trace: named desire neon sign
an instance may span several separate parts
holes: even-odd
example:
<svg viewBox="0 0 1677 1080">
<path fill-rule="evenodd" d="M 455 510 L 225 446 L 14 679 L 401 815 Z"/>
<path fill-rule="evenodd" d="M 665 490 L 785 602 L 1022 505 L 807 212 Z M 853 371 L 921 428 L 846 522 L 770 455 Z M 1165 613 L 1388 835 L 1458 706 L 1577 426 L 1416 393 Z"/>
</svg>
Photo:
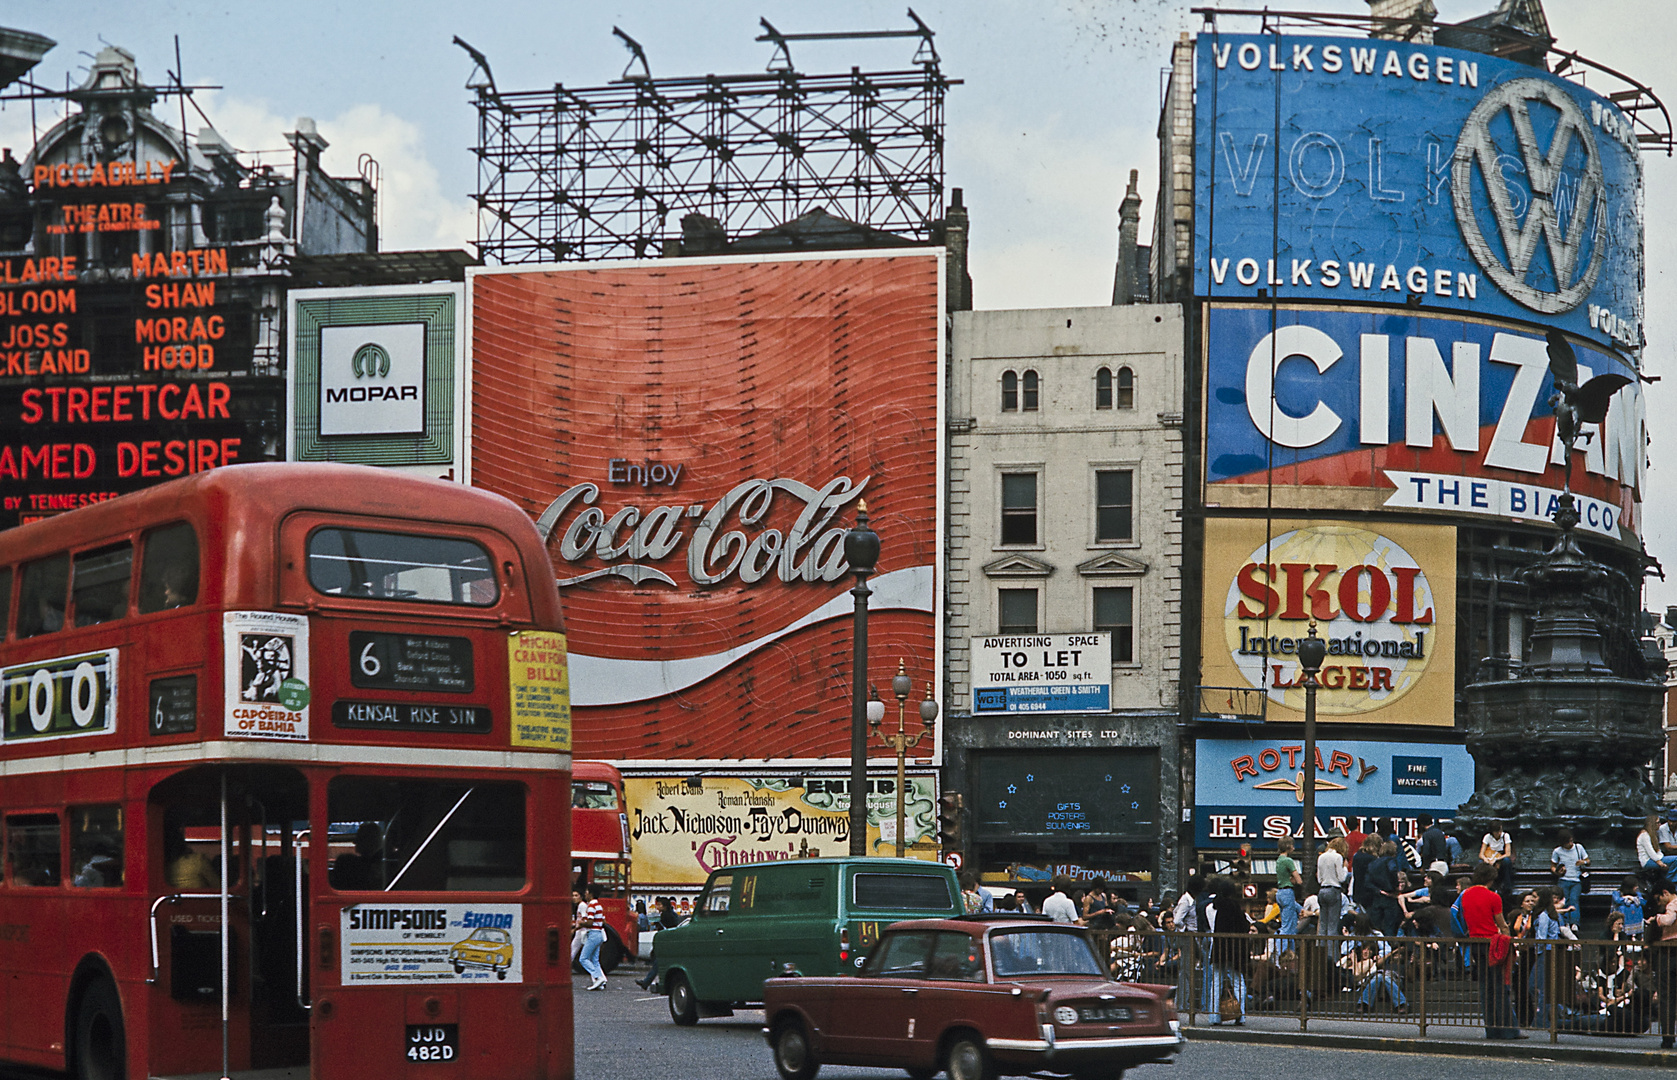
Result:
<svg viewBox="0 0 1677 1080">
<path fill-rule="evenodd" d="M 536 520 L 537 527 L 549 544 L 558 535 L 560 557 L 569 564 L 596 558 L 616 565 L 558 580 L 561 587 L 610 576 L 620 576 L 638 585 L 649 581 L 680 587 L 670 575 L 650 564 L 670 557 L 686 540 L 686 571 L 693 584 L 718 586 L 736 574 L 743 584 L 756 584 L 773 574 L 782 582 L 833 582 L 848 573 L 842 541 L 845 528 L 830 524 L 839 511 L 860 497 L 871 477 L 853 485 L 849 477 L 839 475 L 818 489 L 793 479 L 752 479 L 738 484 L 712 506 L 697 503 L 656 505 L 646 510 L 632 504 L 610 514 L 597 505 L 600 486 L 587 482 L 574 485 L 555 498 Z M 792 527 L 754 529 L 767 519 L 771 510 L 790 502 L 799 506 Z M 690 540 L 680 526 L 685 520 L 694 522 Z M 730 522 L 746 528 L 725 529 Z"/>
</svg>

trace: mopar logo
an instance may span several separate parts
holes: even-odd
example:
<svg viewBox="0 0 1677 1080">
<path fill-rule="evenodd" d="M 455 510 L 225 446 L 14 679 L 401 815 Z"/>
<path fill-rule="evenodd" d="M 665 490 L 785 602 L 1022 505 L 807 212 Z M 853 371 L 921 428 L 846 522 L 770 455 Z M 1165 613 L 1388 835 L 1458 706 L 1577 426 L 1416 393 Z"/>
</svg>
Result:
<svg viewBox="0 0 1677 1080">
<path fill-rule="evenodd" d="M 1540 79 L 1526 78 L 1507 82 L 1488 93 L 1467 118 L 1455 151 L 1451 184 L 1456 213 L 1464 242 L 1487 274 L 1507 295 L 1534 311 L 1557 315 L 1577 308 L 1591 292 L 1601 271 L 1605 247 L 1607 207 L 1602 162 L 1584 110 L 1564 90 Z M 1499 257 L 1479 217 L 1481 194 L 1489 207 L 1503 255 Z M 1491 129 L 1506 113 L 1514 146 L 1500 142 Z M 1541 240 L 1548 254 L 1548 268 L 1531 281 Z M 1549 132 L 1546 148 L 1539 145 L 1539 131 Z"/>
<path fill-rule="evenodd" d="M 377 343 L 369 342 L 359 347 L 354 354 L 352 360 L 352 369 L 355 377 L 388 377 L 390 369 L 390 357 L 387 351 Z"/>
</svg>

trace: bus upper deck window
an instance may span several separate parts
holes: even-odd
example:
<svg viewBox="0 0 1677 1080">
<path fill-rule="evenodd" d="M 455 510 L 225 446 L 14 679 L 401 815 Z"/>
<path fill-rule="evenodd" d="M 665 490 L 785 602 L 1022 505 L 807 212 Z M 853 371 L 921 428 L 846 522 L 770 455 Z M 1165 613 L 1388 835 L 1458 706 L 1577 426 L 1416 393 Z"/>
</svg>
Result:
<svg viewBox="0 0 1677 1080">
<path fill-rule="evenodd" d="M 69 575 L 69 554 L 59 554 L 27 564 L 22 568 L 19 592 L 19 609 L 17 619 L 18 637 L 25 638 L 63 630 Z"/>
<path fill-rule="evenodd" d="M 572 808 L 598 810 L 617 810 L 619 805 L 616 789 L 611 783 L 603 781 L 572 780 Z"/>
<path fill-rule="evenodd" d="M 310 583 L 321 593 L 337 596 L 484 606 L 494 605 L 499 597 L 494 564 L 486 548 L 467 539 L 328 527 L 315 530 L 307 541 L 307 570 Z"/>
<path fill-rule="evenodd" d="M 133 550 L 130 542 L 124 542 L 99 549 L 76 553 L 73 564 L 72 591 L 75 625 L 79 627 L 94 625 L 125 617 L 128 611 Z"/>
<path fill-rule="evenodd" d="M 197 601 L 199 584 L 199 547 L 194 529 L 189 523 L 180 522 L 149 531 L 144 538 L 139 597 L 139 612 L 146 613 L 191 605 Z"/>
</svg>

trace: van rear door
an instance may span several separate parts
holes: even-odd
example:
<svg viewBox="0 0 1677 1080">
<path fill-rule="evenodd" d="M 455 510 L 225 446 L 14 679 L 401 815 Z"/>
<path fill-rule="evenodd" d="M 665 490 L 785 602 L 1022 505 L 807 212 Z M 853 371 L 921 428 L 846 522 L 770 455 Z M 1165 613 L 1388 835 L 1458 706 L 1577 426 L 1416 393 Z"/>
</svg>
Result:
<svg viewBox="0 0 1677 1080">
<path fill-rule="evenodd" d="M 963 913 L 958 886 L 952 870 L 939 864 L 925 863 L 910 869 L 884 868 L 866 865 L 846 867 L 841 897 L 843 926 L 847 928 L 851 955 L 848 969 L 852 970 L 878 940 L 882 930 L 893 923 L 913 919 L 958 917 Z"/>
</svg>

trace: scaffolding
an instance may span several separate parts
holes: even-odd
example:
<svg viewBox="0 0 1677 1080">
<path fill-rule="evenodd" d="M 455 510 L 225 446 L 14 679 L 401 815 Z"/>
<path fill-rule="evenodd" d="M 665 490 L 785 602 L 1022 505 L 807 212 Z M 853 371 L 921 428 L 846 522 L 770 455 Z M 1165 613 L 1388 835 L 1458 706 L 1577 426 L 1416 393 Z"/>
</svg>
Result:
<svg viewBox="0 0 1677 1080">
<path fill-rule="evenodd" d="M 763 23 L 776 54 L 765 74 L 652 79 L 639 46 L 619 30 L 642 71 L 598 88 L 503 92 L 496 88 L 486 60 L 462 41 L 483 74 L 469 83 L 478 112 L 478 246 L 485 263 L 511 264 L 653 257 L 677 249 L 686 217 L 690 226 L 735 239 L 782 225 L 814 209 L 915 242 L 930 242 L 944 212 L 944 98 L 953 82 L 943 77 L 929 30 L 916 18 L 917 30 L 815 35 L 782 34 Z M 791 69 L 788 42 L 799 40 L 899 36 L 921 38 L 914 69 L 812 76 Z"/>
</svg>

